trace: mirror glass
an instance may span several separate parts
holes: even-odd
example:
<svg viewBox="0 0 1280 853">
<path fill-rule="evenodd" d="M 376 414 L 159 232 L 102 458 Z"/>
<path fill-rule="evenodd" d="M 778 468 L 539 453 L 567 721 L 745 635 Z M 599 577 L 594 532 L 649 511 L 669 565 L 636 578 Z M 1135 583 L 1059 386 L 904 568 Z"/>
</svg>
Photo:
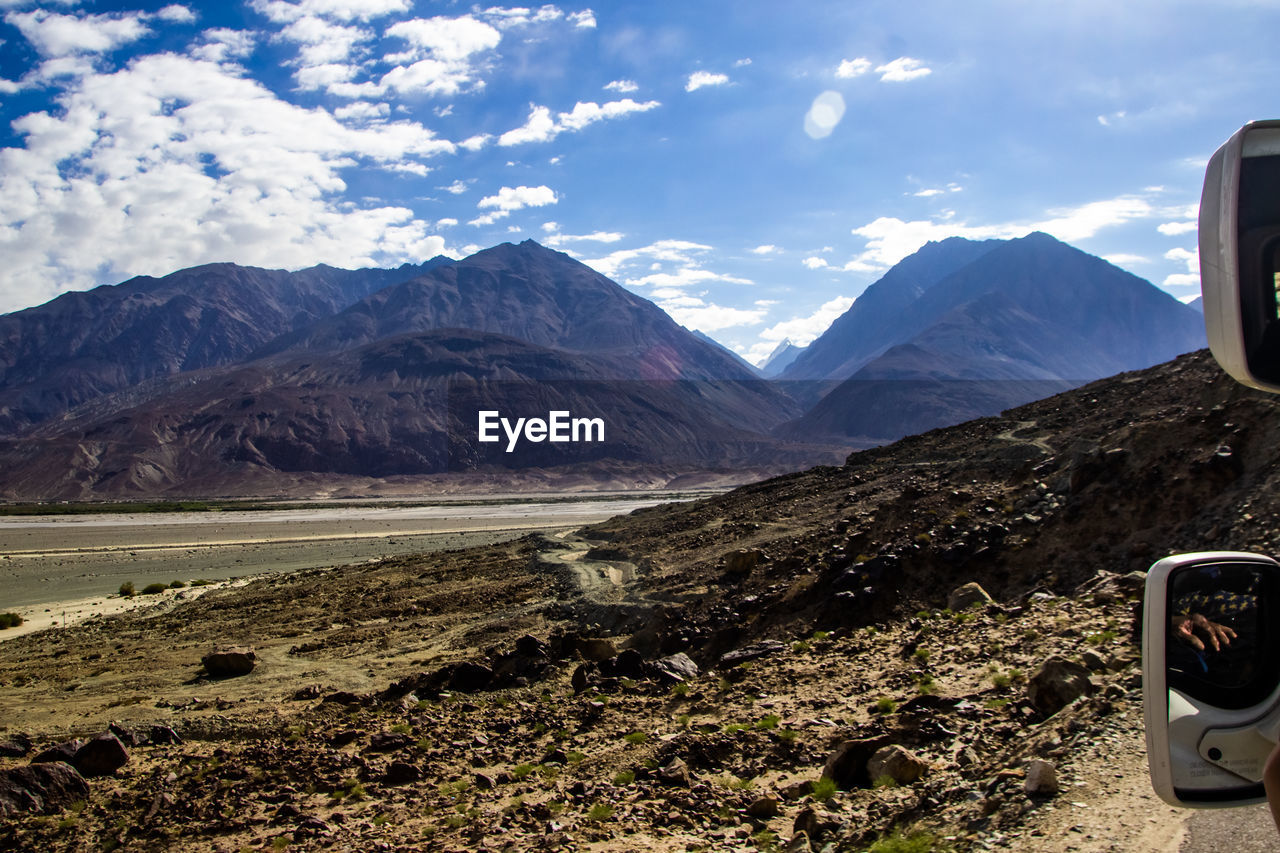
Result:
<svg viewBox="0 0 1280 853">
<path fill-rule="evenodd" d="M 1166 644 L 1167 687 L 1214 707 L 1229 710 L 1249 708 L 1267 699 L 1280 679 L 1280 656 L 1274 652 L 1279 634 L 1270 613 L 1275 597 L 1274 578 L 1256 564 L 1240 562 L 1214 562 L 1183 567 L 1170 575 L 1168 586 L 1168 634 Z"/>
</svg>

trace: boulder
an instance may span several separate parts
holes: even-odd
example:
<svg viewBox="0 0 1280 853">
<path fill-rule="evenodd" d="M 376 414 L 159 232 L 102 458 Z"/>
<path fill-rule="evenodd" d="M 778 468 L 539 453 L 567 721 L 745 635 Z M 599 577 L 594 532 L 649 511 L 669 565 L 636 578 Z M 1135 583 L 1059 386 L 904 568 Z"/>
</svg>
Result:
<svg viewBox="0 0 1280 853">
<path fill-rule="evenodd" d="M 73 739 L 48 748 L 38 753 L 30 760 L 30 764 L 51 763 L 61 762 L 71 764 L 76 753 L 85 742 L 80 739 Z"/>
<path fill-rule="evenodd" d="M 651 662 L 646 665 L 647 673 L 654 679 L 664 683 L 676 683 L 685 681 L 695 678 L 700 673 L 697 665 L 687 654 L 680 652 Z"/>
<path fill-rule="evenodd" d="M 1027 795 L 1035 797 L 1053 796 L 1059 792 L 1059 786 L 1056 774 L 1056 767 L 1052 762 L 1041 759 L 1033 759 L 1028 762 L 1024 784 L 1024 790 Z"/>
<path fill-rule="evenodd" d="M 243 676 L 251 673 L 256 664 L 256 654 L 252 648 L 240 646 L 230 646 L 216 649 L 209 654 L 202 658 L 202 663 L 208 675 L 212 678 L 226 678 Z"/>
<path fill-rule="evenodd" d="M 780 641 L 770 640 L 765 640 L 725 653 L 720 657 L 719 664 L 723 667 L 730 667 L 780 653 L 786 649 L 786 645 Z"/>
<path fill-rule="evenodd" d="M 600 662 L 616 657 L 618 653 L 614 644 L 607 639 L 593 638 L 580 641 L 578 649 L 582 657 L 587 661 Z"/>
<path fill-rule="evenodd" d="M 77 750 L 71 762 L 83 777 L 90 778 L 111 775 L 130 760 L 127 750 L 118 737 L 110 733 L 103 733 L 91 739 Z"/>
<path fill-rule="evenodd" d="M 671 759 L 668 763 L 660 767 L 655 773 L 657 781 L 663 784 L 682 787 L 690 787 L 691 781 L 689 768 L 683 759 L 677 757 Z"/>
<path fill-rule="evenodd" d="M 447 683 L 448 690 L 466 693 L 476 692 L 488 686 L 494 675 L 493 670 L 481 664 L 467 661 L 455 665 Z"/>
<path fill-rule="evenodd" d="M 748 574 L 760 564 L 764 555 L 759 549 L 744 549 L 728 552 L 724 557 L 725 570 L 728 575 L 741 576 Z"/>
<path fill-rule="evenodd" d="M 1055 655 L 1047 659 L 1041 667 L 1030 679 L 1028 685 L 1028 697 L 1032 705 L 1044 715 L 1051 716 L 1079 697 L 1093 694 L 1094 686 L 1089 677 L 1089 670 L 1083 665 Z"/>
<path fill-rule="evenodd" d="M 928 763 L 913 754 L 900 745 L 892 744 L 878 749 L 867 762 L 867 774 L 873 782 L 888 777 L 898 784 L 909 784 L 921 778 L 929 768 Z"/>
<path fill-rule="evenodd" d="M 778 798 L 766 795 L 755 799 L 747 808 L 747 814 L 752 817 L 764 820 L 767 820 L 778 816 L 781 812 L 781 802 Z"/>
<path fill-rule="evenodd" d="M 64 762 L 52 762 L 15 767 L 0 771 L 0 817 L 13 817 L 24 813 L 49 814 L 63 810 L 78 800 L 85 800 L 89 794 L 89 785 L 74 767 Z"/>
<path fill-rule="evenodd" d="M 383 778 L 384 783 L 393 786 L 397 785 L 410 784 L 420 781 L 422 774 L 420 768 L 414 764 L 402 761 L 393 761 L 389 766 Z"/>
<path fill-rule="evenodd" d="M 981 585 L 975 582 L 969 582 L 952 591 L 948 598 L 947 607 L 954 612 L 960 612 L 976 605 L 985 605 L 993 601 L 991 597 Z"/>
<path fill-rule="evenodd" d="M 822 775 L 831 779 L 842 789 L 849 789 L 861 787 L 870 787 L 872 780 L 867 773 L 868 760 L 881 748 L 888 745 L 889 741 L 885 735 L 870 738 L 846 740 L 837 745 L 827 760 Z M 810 832 L 811 838 L 815 834 Z"/>
</svg>

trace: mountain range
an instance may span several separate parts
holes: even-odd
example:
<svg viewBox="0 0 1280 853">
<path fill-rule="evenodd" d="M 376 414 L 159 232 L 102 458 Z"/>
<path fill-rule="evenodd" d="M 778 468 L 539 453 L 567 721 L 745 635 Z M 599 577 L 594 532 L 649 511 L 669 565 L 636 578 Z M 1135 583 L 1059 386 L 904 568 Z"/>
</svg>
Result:
<svg viewBox="0 0 1280 853">
<path fill-rule="evenodd" d="M 59 297 L 45 305 L 0 317 L 0 496 L 13 499 L 268 494 L 335 478 L 409 478 L 462 472 L 571 469 L 601 477 L 621 467 L 660 467 L 670 477 L 701 469 L 737 470 L 744 477 L 838 460 L 848 450 L 1007 408 L 1095 378 L 1152 364 L 1204 344 L 1199 315 L 1142 280 L 1041 233 L 1018 240 L 932 242 L 891 269 L 807 349 L 781 347 L 764 373 L 782 372 L 773 382 L 712 339 L 679 326 L 659 308 L 564 254 L 529 241 L 492 247 L 460 261 L 444 258 L 391 270 L 339 270 L 321 266 L 292 273 L 216 264 Z M 563 411 L 605 422 L 603 440 L 578 444 L 526 441 L 518 448 L 477 441 L 477 414 L 487 410 L 527 418 Z"/>
<path fill-rule="evenodd" d="M 839 382 L 799 419 L 777 430 L 782 435 L 847 439 L 865 447 L 1010 408 L 1097 379 L 1159 363 L 1205 345 L 1202 316 L 1144 280 L 1038 231 L 1016 240 L 976 242 L 955 238 L 928 244 L 890 270 L 782 372 L 781 379 Z"/>
</svg>

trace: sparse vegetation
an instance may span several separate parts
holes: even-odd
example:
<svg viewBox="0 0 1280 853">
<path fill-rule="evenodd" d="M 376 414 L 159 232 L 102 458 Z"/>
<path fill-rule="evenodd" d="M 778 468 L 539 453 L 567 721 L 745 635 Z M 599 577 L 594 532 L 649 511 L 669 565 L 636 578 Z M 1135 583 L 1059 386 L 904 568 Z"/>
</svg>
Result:
<svg viewBox="0 0 1280 853">
<path fill-rule="evenodd" d="M 165 583 L 154 582 L 145 586 L 141 591 L 141 595 L 156 595 L 165 591 L 169 588 Z"/>
<path fill-rule="evenodd" d="M 612 781 L 614 785 L 621 786 L 629 785 L 633 783 L 635 779 L 635 772 L 631 770 L 622 770 L 615 774 Z"/>
<path fill-rule="evenodd" d="M 136 593 L 135 585 L 130 581 L 126 581 L 119 586 L 118 594 L 123 597 L 133 597 Z"/>
<path fill-rule="evenodd" d="M 592 822 L 603 822 L 612 818 L 614 813 L 614 807 L 605 803 L 596 803 L 587 811 L 586 819 Z"/>
<path fill-rule="evenodd" d="M 837 790 L 837 785 L 835 781 L 829 777 L 823 776 L 813 783 L 813 787 L 810 795 L 813 800 L 820 802 L 824 802 L 834 796 Z"/>
<path fill-rule="evenodd" d="M 893 713 L 897 709 L 897 705 L 896 701 L 889 697 L 879 697 L 876 701 L 873 707 L 876 713 L 885 714 Z"/>
<path fill-rule="evenodd" d="M 629 744 L 634 745 L 639 745 L 645 743 L 647 739 L 647 734 L 639 731 L 635 731 L 625 735 L 623 739 Z"/>
<path fill-rule="evenodd" d="M 0 613 L 0 629 L 4 629 L 21 626 L 24 620 L 20 614 L 13 612 Z"/>
</svg>

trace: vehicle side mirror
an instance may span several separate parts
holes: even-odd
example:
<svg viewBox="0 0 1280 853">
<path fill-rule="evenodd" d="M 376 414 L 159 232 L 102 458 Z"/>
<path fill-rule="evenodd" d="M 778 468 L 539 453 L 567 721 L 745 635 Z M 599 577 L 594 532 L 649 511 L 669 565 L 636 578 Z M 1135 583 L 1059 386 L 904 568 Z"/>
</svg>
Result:
<svg viewBox="0 0 1280 853">
<path fill-rule="evenodd" d="M 1214 153 L 1207 167 L 1200 207 L 1199 248 L 1203 305 L 1208 340 L 1212 354 L 1226 372 L 1241 383 L 1264 391 L 1280 392 L 1280 266 L 1280 119 L 1247 123 Z"/>
<path fill-rule="evenodd" d="M 1262 782 L 1264 763 L 1280 737 L 1280 563 L 1266 556 L 1234 552 L 1207 552 L 1171 556 L 1157 562 L 1148 573 L 1145 592 L 1143 635 L 1143 695 L 1148 757 L 1153 786 L 1158 795 L 1173 806 L 1222 807 L 1252 804 L 1266 799 Z"/>
</svg>

